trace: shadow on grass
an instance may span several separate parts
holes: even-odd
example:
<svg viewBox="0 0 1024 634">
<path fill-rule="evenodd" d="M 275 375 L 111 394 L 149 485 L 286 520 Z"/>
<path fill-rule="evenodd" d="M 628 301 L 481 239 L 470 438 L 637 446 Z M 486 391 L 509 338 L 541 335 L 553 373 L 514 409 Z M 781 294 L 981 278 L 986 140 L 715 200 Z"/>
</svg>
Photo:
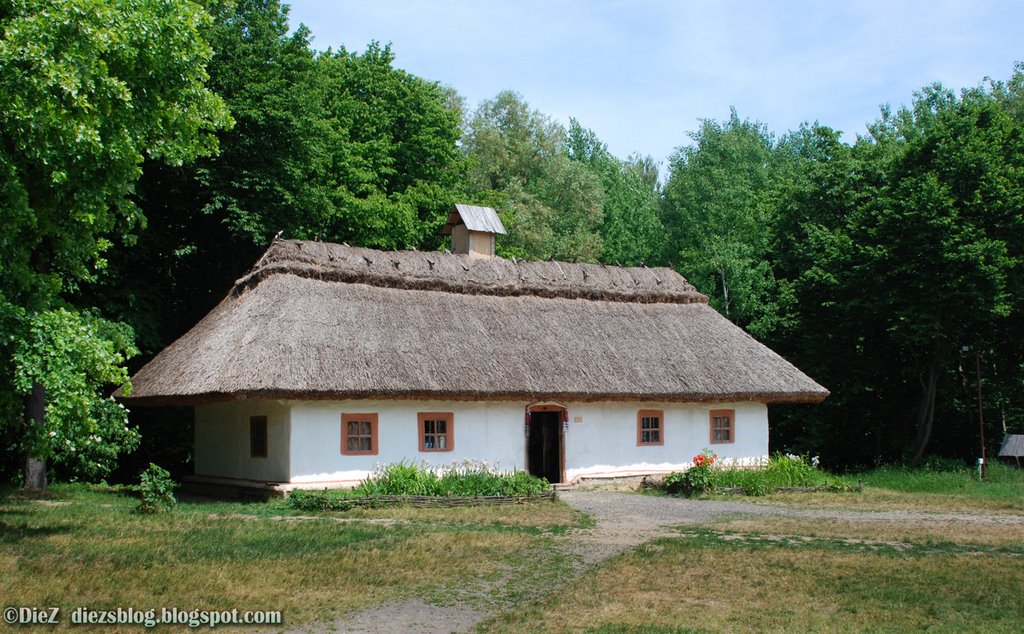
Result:
<svg viewBox="0 0 1024 634">
<path fill-rule="evenodd" d="M 60 526 L 30 526 L 23 522 L 7 521 L 8 517 L 12 515 L 29 515 L 26 513 L 18 511 L 11 512 L 4 511 L 0 513 L 0 545 L 12 545 L 25 541 L 60 534 L 64 534 L 72 532 L 68 527 Z"/>
</svg>

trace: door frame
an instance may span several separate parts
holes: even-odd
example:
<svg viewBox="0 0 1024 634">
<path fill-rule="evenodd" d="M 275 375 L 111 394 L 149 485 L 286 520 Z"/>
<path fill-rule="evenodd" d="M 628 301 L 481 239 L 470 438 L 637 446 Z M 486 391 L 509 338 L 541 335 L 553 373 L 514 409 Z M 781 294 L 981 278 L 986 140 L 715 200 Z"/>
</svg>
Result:
<svg viewBox="0 0 1024 634">
<path fill-rule="evenodd" d="M 565 422 L 567 419 L 567 408 L 565 405 L 551 401 L 546 401 L 529 404 L 525 407 L 524 420 L 534 412 L 561 412 L 561 419 L 558 428 L 560 483 L 566 483 L 566 472 L 565 465 L 566 445 Z M 527 437 L 524 447 L 526 471 L 530 473 L 529 454 L 529 440 Z"/>
</svg>

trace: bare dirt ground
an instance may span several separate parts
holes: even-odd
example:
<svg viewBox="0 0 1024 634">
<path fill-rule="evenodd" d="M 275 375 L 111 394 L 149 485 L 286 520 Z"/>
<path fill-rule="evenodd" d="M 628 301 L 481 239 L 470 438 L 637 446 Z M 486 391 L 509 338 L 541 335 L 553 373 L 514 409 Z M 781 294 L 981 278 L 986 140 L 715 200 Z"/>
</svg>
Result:
<svg viewBox="0 0 1024 634">
<path fill-rule="evenodd" d="M 572 574 L 577 575 L 614 556 L 656 538 L 682 535 L 677 527 L 707 525 L 717 521 L 768 516 L 802 519 L 837 520 L 851 522 L 892 522 L 919 525 L 949 526 L 951 530 L 966 530 L 975 525 L 1024 525 L 1024 516 L 1009 514 L 900 511 L 861 511 L 834 509 L 805 509 L 727 500 L 696 500 L 610 491 L 562 491 L 558 496 L 571 506 L 594 517 L 596 524 L 594 528 L 572 531 L 566 536 L 555 537 L 557 552 L 569 561 Z M 354 634 L 384 634 L 394 632 L 418 634 L 445 634 L 470 631 L 481 620 L 492 613 L 513 607 L 513 600 L 528 600 L 540 597 L 550 589 L 540 583 L 535 588 L 517 587 L 514 592 L 502 593 L 502 586 L 520 582 L 516 571 L 510 571 L 504 579 L 469 590 L 438 606 L 418 599 L 389 603 L 366 610 L 341 621 L 311 625 L 290 631 L 295 634 L 339 632 Z"/>
</svg>

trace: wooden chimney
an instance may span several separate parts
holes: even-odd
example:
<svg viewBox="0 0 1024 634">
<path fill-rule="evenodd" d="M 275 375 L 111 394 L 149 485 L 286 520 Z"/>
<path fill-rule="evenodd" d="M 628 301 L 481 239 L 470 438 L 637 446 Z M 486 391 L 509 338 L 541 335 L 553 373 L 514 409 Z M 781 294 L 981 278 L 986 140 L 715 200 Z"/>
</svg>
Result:
<svg viewBox="0 0 1024 634">
<path fill-rule="evenodd" d="M 443 229 L 444 235 L 451 235 L 451 252 L 458 254 L 467 254 L 474 257 L 495 257 L 495 244 L 496 234 L 507 234 L 494 208 L 461 204 L 455 204 Z"/>
</svg>

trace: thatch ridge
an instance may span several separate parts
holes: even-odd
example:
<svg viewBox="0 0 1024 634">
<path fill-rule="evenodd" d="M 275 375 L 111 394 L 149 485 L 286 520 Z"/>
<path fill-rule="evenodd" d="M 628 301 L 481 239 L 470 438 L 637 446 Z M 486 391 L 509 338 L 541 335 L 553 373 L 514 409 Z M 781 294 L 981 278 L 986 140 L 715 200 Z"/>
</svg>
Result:
<svg viewBox="0 0 1024 634">
<path fill-rule="evenodd" d="M 134 375 L 131 401 L 142 404 L 186 404 L 246 398 L 303 399 L 426 399 L 510 401 L 817 402 L 829 392 L 716 312 L 681 276 L 667 269 L 622 268 L 560 263 L 519 263 L 437 253 L 385 252 L 322 243 L 279 241 L 203 320 Z M 572 290 L 568 280 L 596 278 L 599 270 L 603 277 L 580 290 Z"/>
<path fill-rule="evenodd" d="M 408 290 L 428 290 L 471 295 L 521 296 L 648 303 L 707 303 L 708 299 L 671 268 L 619 267 L 580 263 L 520 261 L 436 252 L 402 251 L 384 252 L 366 248 L 310 241 L 285 240 L 275 242 L 251 271 L 237 281 L 232 291 L 237 294 L 253 287 L 272 274 L 289 274 L 323 281 L 366 284 L 375 286 Z"/>
</svg>

